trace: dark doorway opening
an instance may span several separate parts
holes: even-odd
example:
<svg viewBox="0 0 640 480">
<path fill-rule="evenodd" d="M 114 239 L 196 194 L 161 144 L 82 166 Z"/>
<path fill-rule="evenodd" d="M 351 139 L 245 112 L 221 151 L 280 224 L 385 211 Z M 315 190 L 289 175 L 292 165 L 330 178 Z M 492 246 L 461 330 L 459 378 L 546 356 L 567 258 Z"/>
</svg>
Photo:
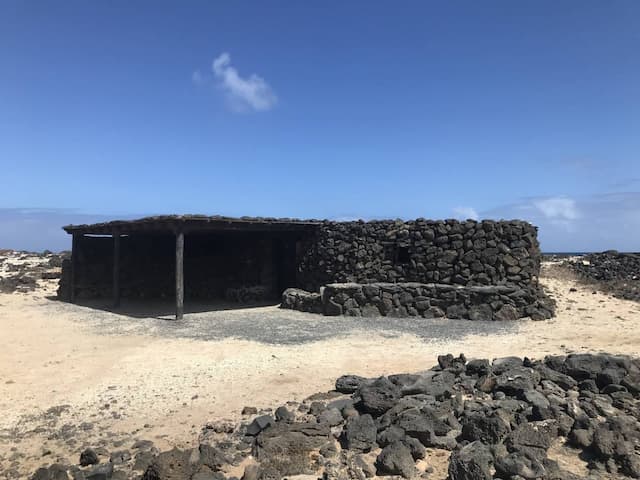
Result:
<svg viewBox="0 0 640 480">
<path fill-rule="evenodd" d="M 186 298 L 213 298 L 250 303 L 263 300 L 279 300 L 284 289 L 295 285 L 295 251 L 296 237 L 289 234 L 266 232 L 217 232 L 213 233 L 194 233 L 185 235 L 185 264 L 184 269 Z"/>
</svg>

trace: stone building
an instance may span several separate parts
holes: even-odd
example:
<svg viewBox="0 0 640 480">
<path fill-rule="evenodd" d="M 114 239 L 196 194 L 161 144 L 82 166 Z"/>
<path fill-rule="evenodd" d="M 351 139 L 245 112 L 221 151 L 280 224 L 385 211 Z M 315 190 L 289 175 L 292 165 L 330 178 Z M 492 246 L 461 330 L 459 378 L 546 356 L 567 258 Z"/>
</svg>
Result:
<svg viewBox="0 0 640 480">
<path fill-rule="evenodd" d="M 116 306 L 122 298 L 175 298 L 177 318 L 182 318 L 184 299 L 222 299 L 251 302 L 282 298 L 282 307 L 327 314 L 414 316 L 498 320 L 530 316 L 535 319 L 550 318 L 554 307 L 537 283 L 541 256 L 535 227 L 523 221 L 390 220 L 341 222 L 308 220 L 187 215 L 151 217 L 130 221 L 118 221 L 89 225 L 71 225 L 63 228 L 73 236 L 72 257 L 64 266 L 59 296 L 69 301 L 85 298 L 110 298 Z"/>
</svg>

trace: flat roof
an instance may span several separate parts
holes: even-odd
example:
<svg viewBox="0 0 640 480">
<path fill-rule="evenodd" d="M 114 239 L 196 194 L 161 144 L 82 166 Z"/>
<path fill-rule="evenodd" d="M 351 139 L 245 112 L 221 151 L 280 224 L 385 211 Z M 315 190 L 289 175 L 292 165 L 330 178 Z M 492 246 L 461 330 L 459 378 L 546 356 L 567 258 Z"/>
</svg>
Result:
<svg viewBox="0 0 640 480">
<path fill-rule="evenodd" d="M 116 220 L 108 222 L 89 224 L 69 225 L 62 227 L 68 234 L 113 234 L 117 232 L 121 234 L 140 233 L 172 233 L 181 229 L 184 233 L 204 231 L 236 231 L 240 230 L 249 231 L 290 231 L 307 230 L 321 225 L 323 221 L 315 220 L 305 220 L 286 218 L 252 217 L 235 217 L 196 215 L 160 215 L 131 220 Z"/>
</svg>

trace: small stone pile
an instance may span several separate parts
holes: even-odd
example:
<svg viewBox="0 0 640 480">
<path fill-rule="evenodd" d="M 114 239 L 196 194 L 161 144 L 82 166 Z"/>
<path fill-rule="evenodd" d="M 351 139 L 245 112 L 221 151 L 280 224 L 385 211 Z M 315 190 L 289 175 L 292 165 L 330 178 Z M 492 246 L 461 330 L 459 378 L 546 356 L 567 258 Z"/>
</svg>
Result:
<svg viewBox="0 0 640 480">
<path fill-rule="evenodd" d="M 607 292 L 611 293 L 617 297 L 630 300 L 640 301 L 640 253 L 621 253 L 614 250 L 598 253 L 589 254 L 574 260 L 568 260 L 563 263 L 576 273 L 585 281 L 593 282 Z"/>
<path fill-rule="evenodd" d="M 438 365 L 427 371 L 369 379 L 352 375 L 341 376 L 336 382 L 335 391 L 314 395 L 300 404 L 292 401 L 272 412 L 259 414 L 255 408 L 245 408 L 244 414 L 251 415 L 252 420 L 238 425 L 207 425 L 203 430 L 199 445 L 192 449 L 170 451 L 121 461 L 124 454 L 120 451 L 115 468 L 113 460 L 101 464 L 91 452 L 83 452 L 76 467 L 55 466 L 40 469 L 32 478 L 38 480 L 88 479 L 111 478 L 221 480 L 242 476 L 242 480 L 261 480 L 287 478 L 362 479 L 375 477 L 432 478 L 438 458 L 448 460 L 445 476 L 452 480 L 527 479 L 574 480 L 582 477 L 563 468 L 553 457 L 552 450 L 564 449 L 588 466 L 590 479 L 640 477 L 640 359 L 604 354 L 574 354 L 567 356 L 550 356 L 541 361 L 515 357 L 470 360 L 448 354 L 438 357 Z"/>
</svg>

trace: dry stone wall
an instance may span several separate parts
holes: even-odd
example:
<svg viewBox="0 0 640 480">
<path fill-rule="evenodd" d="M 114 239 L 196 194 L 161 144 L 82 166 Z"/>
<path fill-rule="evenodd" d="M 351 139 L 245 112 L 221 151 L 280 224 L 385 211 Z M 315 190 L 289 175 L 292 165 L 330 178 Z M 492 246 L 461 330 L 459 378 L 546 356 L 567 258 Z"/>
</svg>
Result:
<svg viewBox="0 0 640 480">
<path fill-rule="evenodd" d="M 464 221 L 448 220 L 434 221 L 419 219 L 414 221 L 324 222 L 313 238 L 309 238 L 301 252 L 298 262 L 298 284 L 305 290 L 289 289 L 283 295 L 282 307 L 331 315 L 376 316 L 409 316 L 463 318 L 478 320 L 505 320 L 523 317 L 538 319 L 551 318 L 555 306 L 538 285 L 541 256 L 535 227 L 524 221 Z"/>
<path fill-rule="evenodd" d="M 553 315 L 554 305 L 538 287 L 521 288 L 515 285 L 466 286 L 445 284 L 426 284 L 412 282 L 408 283 L 372 283 L 368 284 L 346 283 L 329 284 L 321 288 L 321 293 L 312 293 L 297 289 L 288 289 L 283 295 L 282 307 L 332 316 L 339 315 L 372 317 L 381 316 L 401 317 L 420 316 L 426 318 L 448 317 L 453 319 L 492 320 L 504 321 L 527 317 L 537 320 L 547 319 Z"/>
<path fill-rule="evenodd" d="M 435 221 L 419 219 L 413 221 L 325 222 L 319 227 L 316 236 L 308 239 L 299 259 L 298 285 L 308 291 L 318 291 L 320 286 L 332 283 L 416 282 L 467 285 L 497 285 L 510 283 L 525 287 L 537 281 L 541 258 L 536 227 L 524 221 L 459 221 L 453 220 Z"/>
</svg>

